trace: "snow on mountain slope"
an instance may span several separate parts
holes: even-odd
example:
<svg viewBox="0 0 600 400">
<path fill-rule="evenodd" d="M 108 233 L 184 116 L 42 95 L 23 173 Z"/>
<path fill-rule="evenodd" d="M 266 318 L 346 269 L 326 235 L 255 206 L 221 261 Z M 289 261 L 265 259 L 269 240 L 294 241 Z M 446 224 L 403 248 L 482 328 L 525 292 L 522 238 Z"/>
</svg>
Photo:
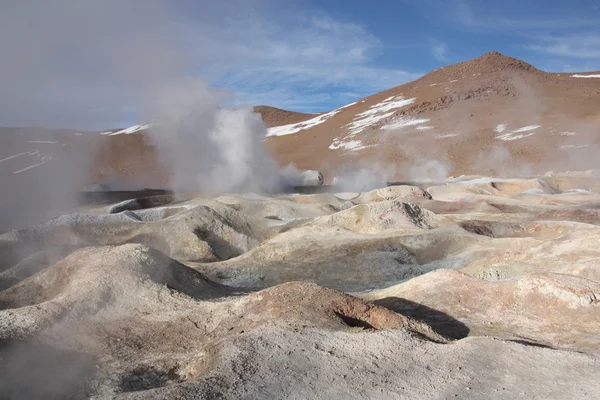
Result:
<svg viewBox="0 0 600 400">
<path fill-rule="evenodd" d="M 102 135 L 113 136 L 123 134 L 130 134 L 142 131 L 149 129 L 152 125 L 149 123 L 142 123 L 144 124 L 139 124 L 123 129 L 115 131 L 109 131 L 101 132 Z"/>
<path fill-rule="evenodd" d="M 414 103 L 417 98 L 405 99 L 401 96 L 391 96 L 378 103 L 371 106 L 366 111 L 356 114 L 352 122 L 344 126 L 348 128 L 348 134 L 342 137 L 336 137 L 328 148 L 333 150 L 342 149 L 354 151 L 365 149 L 373 146 L 364 145 L 361 140 L 356 140 L 355 136 L 363 131 L 376 125 L 381 121 L 385 120 L 394 114 L 395 110 L 399 109 Z M 426 122 L 429 120 L 421 120 Z"/>
<path fill-rule="evenodd" d="M 356 104 L 356 102 L 354 102 L 331 111 L 326 113 L 320 114 L 315 117 L 301 122 L 268 128 L 267 131 L 267 137 L 272 136 L 281 136 L 293 134 L 302 131 L 310 129 L 325 122 L 343 110 Z"/>
<path fill-rule="evenodd" d="M 301 167 L 322 169 L 330 175 L 356 164 L 357 159 L 365 159 L 364 165 L 382 164 L 396 170 L 396 178 L 408 179 L 407 172 L 411 164 L 435 160 L 451 174 L 498 172 L 506 168 L 516 173 L 578 168 L 593 163 L 592 149 L 600 145 L 600 79 L 572 79 L 599 77 L 596 73 L 565 74 L 544 72 L 522 61 L 493 52 L 473 60 L 437 69 L 417 80 L 362 99 L 343 112 L 339 109 L 289 125 L 271 127 L 266 142 L 281 164 L 292 162 Z M 501 160 L 494 160 L 494 156 L 501 153 Z"/>
<path fill-rule="evenodd" d="M 583 75 L 581 74 L 573 74 L 575 75 L 571 75 L 571 77 L 580 78 L 600 78 L 600 74 Z"/>
<path fill-rule="evenodd" d="M 365 111 L 357 114 L 353 121 L 349 124 L 346 125 L 351 135 L 355 135 L 389 117 L 394 114 L 395 110 L 399 109 L 414 103 L 417 98 L 405 99 L 401 96 L 392 96 L 387 98 L 380 103 L 375 104 Z"/>
</svg>

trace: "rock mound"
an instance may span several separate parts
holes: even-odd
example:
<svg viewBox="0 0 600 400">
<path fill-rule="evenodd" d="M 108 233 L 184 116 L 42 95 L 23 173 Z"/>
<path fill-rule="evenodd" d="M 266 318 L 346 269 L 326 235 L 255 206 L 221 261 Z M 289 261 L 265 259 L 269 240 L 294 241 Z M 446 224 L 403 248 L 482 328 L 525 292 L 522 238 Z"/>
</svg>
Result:
<svg viewBox="0 0 600 400">
<path fill-rule="evenodd" d="M 325 219 L 322 219 L 323 223 L 344 228 L 359 233 L 380 233 L 384 231 L 407 229 L 432 229 L 437 225 L 438 219 L 436 215 L 413 204 L 395 200 L 366 204 L 361 204 L 346 210 L 337 213 Z"/>
<path fill-rule="evenodd" d="M 423 199 L 432 199 L 431 195 L 425 190 L 419 187 L 404 185 L 395 185 L 383 188 L 371 190 L 371 191 L 361 194 L 358 198 L 352 199 L 353 202 L 358 203 L 366 203 L 393 200 L 398 200 L 409 201 L 416 198 Z"/>
<path fill-rule="evenodd" d="M 412 317 L 426 321 L 436 329 L 436 317 L 441 313 L 463 324 L 475 335 L 488 335 L 517 340 L 527 338 L 531 341 L 550 346 L 584 350 L 597 347 L 600 342 L 593 332 L 600 328 L 600 283 L 571 275 L 551 273 L 527 275 L 520 279 L 491 282 L 477 279 L 457 271 L 439 270 L 420 276 L 402 284 L 368 294 L 363 297 L 400 313 L 406 313 L 406 308 Z M 412 304 L 422 305 L 421 309 L 413 309 Z"/>
<path fill-rule="evenodd" d="M 145 222 L 137 215 L 130 211 L 107 215 L 77 214 L 64 215 L 37 226 L 11 231 L 0 236 L 0 253 L 4 255 L 0 263 L 0 268 L 5 269 L 13 266 L 24 257 L 51 247 L 80 247 L 98 245 L 114 245 L 128 243 L 141 243 L 157 249 L 178 260 L 203 261 L 226 259 L 240 255 L 256 246 L 266 237 L 267 233 L 258 223 L 251 223 L 252 217 L 222 205 L 222 209 L 218 212 L 209 206 L 199 205 L 193 208 L 179 213 L 172 217 L 154 222 Z"/>
<path fill-rule="evenodd" d="M 420 323 L 396 313 L 336 290 L 330 289 L 314 284 L 303 282 L 290 282 L 260 291 L 249 295 L 244 301 L 245 314 L 254 315 L 253 320 L 259 317 L 269 320 L 279 320 L 292 322 L 296 324 L 324 327 L 337 330 L 352 327 L 380 330 L 403 329 L 434 341 L 444 341 L 444 338 L 435 333 L 426 324 Z"/>
<path fill-rule="evenodd" d="M 54 265 L 1 292 L 0 293 L 0 339 L 23 339 L 31 336 L 61 319 L 83 315 L 92 315 L 109 308 L 118 308 L 120 312 L 143 304 L 146 309 L 154 307 L 157 311 L 165 306 L 160 296 L 164 292 L 169 293 L 170 288 L 191 298 L 210 299 L 231 292 L 226 288 L 210 281 L 201 274 L 168 258 L 161 253 L 146 246 L 135 244 L 128 244 L 123 246 L 93 247 L 77 250 Z"/>
</svg>

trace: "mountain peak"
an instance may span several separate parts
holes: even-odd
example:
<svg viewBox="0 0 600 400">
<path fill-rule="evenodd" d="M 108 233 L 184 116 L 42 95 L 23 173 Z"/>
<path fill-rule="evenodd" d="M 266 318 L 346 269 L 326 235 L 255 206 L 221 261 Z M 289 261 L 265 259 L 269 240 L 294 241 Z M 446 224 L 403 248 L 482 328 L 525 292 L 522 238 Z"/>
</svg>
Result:
<svg viewBox="0 0 600 400">
<path fill-rule="evenodd" d="M 486 53 L 479 57 L 482 58 L 486 58 L 484 57 L 490 58 L 494 57 L 496 58 L 503 57 L 512 58 L 507 56 L 506 56 L 497 51 L 492 51 Z"/>
<path fill-rule="evenodd" d="M 438 79 L 445 79 L 442 77 L 449 77 L 449 79 L 457 79 L 480 76 L 487 76 L 491 74 L 501 74 L 509 72 L 520 72 L 537 73 L 542 72 L 533 66 L 521 60 L 504 55 L 496 51 L 492 51 L 484 54 L 474 59 L 467 61 L 447 66 L 434 71 L 425 76 L 434 76 Z"/>
<path fill-rule="evenodd" d="M 291 111 L 283 110 L 275 107 L 260 105 L 253 107 L 254 112 L 259 113 L 267 127 L 283 125 L 295 123 L 308 119 L 315 115 Z"/>
<path fill-rule="evenodd" d="M 530 64 L 518 59 L 504 55 L 496 51 L 492 51 L 484 54 L 482 56 L 458 65 L 465 64 L 473 64 L 479 67 L 482 67 L 489 70 L 490 72 L 494 71 L 510 69 L 510 70 L 539 71 Z"/>
</svg>

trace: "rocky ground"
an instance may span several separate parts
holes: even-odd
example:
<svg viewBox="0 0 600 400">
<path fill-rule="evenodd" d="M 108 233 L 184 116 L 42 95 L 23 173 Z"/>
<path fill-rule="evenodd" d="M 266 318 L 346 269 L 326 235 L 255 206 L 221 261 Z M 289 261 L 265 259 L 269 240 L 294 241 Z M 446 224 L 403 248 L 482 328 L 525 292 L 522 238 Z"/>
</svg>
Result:
<svg viewBox="0 0 600 400">
<path fill-rule="evenodd" d="M 90 207 L 82 213 L 64 215 L 37 226 L 5 232 L 0 238 L 0 398 L 16 399 L 145 398 L 381 398 L 573 399 L 596 398 L 600 393 L 600 301 L 600 210 L 600 179 L 592 172 L 527 179 L 499 179 L 464 177 L 437 183 L 391 186 L 362 193 L 330 193 L 268 197 L 253 195 L 221 195 L 217 197 L 157 197 L 114 205 Z"/>
</svg>

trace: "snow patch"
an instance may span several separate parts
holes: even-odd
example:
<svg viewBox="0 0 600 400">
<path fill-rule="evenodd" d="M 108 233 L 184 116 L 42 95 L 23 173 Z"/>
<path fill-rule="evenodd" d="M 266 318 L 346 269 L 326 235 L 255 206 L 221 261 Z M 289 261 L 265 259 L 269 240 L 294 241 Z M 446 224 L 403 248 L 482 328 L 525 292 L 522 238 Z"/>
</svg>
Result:
<svg viewBox="0 0 600 400">
<path fill-rule="evenodd" d="M 572 145 L 566 145 L 560 146 L 560 148 L 561 150 L 577 148 L 584 148 L 589 146 L 586 144 L 580 145 L 576 145 L 570 144 Z"/>
<path fill-rule="evenodd" d="M 433 126 L 418 126 L 414 129 L 422 131 L 430 130 L 434 128 Z"/>
<path fill-rule="evenodd" d="M 359 119 L 355 119 L 352 123 L 345 125 L 349 127 L 350 135 L 354 136 L 355 135 L 361 132 L 367 128 L 379 122 L 380 121 L 392 116 L 394 113 L 394 111 L 390 111 L 382 114 L 370 116 L 371 117 L 366 117 Z"/>
<path fill-rule="evenodd" d="M 356 100 L 355 102 L 348 104 L 344 106 L 338 108 L 337 110 L 341 110 L 342 109 L 347 108 L 356 104 L 357 104 Z"/>
<path fill-rule="evenodd" d="M 334 150 L 341 149 L 351 151 L 356 151 L 375 146 L 373 145 L 365 145 L 359 140 L 352 140 L 344 142 L 340 140 L 334 139 L 333 143 L 328 148 Z"/>
<path fill-rule="evenodd" d="M 541 125 L 528 125 L 530 126 L 526 126 L 513 131 L 511 132 L 515 133 L 519 133 L 531 131 L 537 129 L 541 127 Z"/>
<path fill-rule="evenodd" d="M 349 127 L 350 134 L 357 134 L 367 127 L 387 118 L 393 114 L 395 110 L 414 103 L 417 98 L 405 99 L 401 96 L 392 96 L 374 105 L 365 111 L 356 115 L 354 120 L 345 126 Z"/>
<path fill-rule="evenodd" d="M 583 75 L 581 74 L 573 74 L 575 75 L 571 75 L 571 77 L 578 78 L 600 78 L 600 74 Z"/>
<path fill-rule="evenodd" d="M 503 133 L 506 130 L 507 126 L 506 124 L 500 124 L 496 126 L 495 131 L 495 132 L 499 133 Z"/>
<path fill-rule="evenodd" d="M 530 125 L 498 135 L 494 138 L 505 141 L 511 141 L 529 137 L 535 135 L 537 132 L 530 132 L 541 127 L 541 125 Z M 506 128 L 506 125 L 504 125 L 502 132 L 504 132 Z M 500 125 L 495 128 L 497 133 Z"/>
<path fill-rule="evenodd" d="M 131 127 L 116 131 L 117 132 L 103 132 L 100 134 L 104 134 L 108 136 L 112 136 L 122 134 L 130 134 L 143 130 L 149 129 L 151 126 L 151 124 L 147 123 L 143 124 L 140 124 L 132 126 Z"/>
<path fill-rule="evenodd" d="M 505 134 L 497 136 L 496 139 L 502 140 L 505 141 L 511 141 L 526 138 L 535 135 L 535 131 L 527 134 L 515 134 L 511 132 Z"/>
<path fill-rule="evenodd" d="M 348 129 L 349 133 L 345 136 L 340 138 L 335 138 L 329 148 L 334 150 L 337 149 L 345 149 L 353 151 L 360 150 L 371 146 L 364 146 L 361 141 L 354 140 L 355 136 L 367 128 L 393 115 L 396 109 L 402 108 L 415 102 L 416 98 L 406 99 L 401 96 L 391 96 L 378 103 L 373 105 L 365 111 L 357 114 L 351 123 L 345 125 Z"/>
<path fill-rule="evenodd" d="M 17 174 L 28 170 L 42 165 L 46 163 L 47 163 L 47 161 L 43 161 L 43 162 L 33 165 L 27 167 L 17 171 L 13 172 L 13 174 Z"/>
<path fill-rule="evenodd" d="M 274 136 L 282 136 L 297 133 L 303 130 L 310 129 L 316 126 L 325 122 L 332 117 L 338 113 L 343 109 L 352 106 L 358 102 L 354 102 L 347 105 L 341 107 L 308 120 L 297 123 L 274 127 L 267 129 L 267 137 Z"/>
<path fill-rule="evenodd" d="M 563 136 L 573 136 L 578 134 L 576 132 L 566 131 L 564 132 L 560 132 L 560 135 Z"/>
<path fill-rule="evenodd" d="M 430 119 L 422 118 L 424 119 L 410 118 L 400 118 L 391 123 L 386 125 L 381 128 L 387 130 L 391 130 L 403 128 L 408 126 L 412 126 L 422 124 L 430 121 Z M 433 127 L 428 127 L 429 130 Z M 415 128 L 419 130 L 419 127 Z"/>
<path fill-rule="evenodd" d="M 29 143 L 42 144 L 58 144 L 58 142 L 54 141 L 25 141 L 25 143 Z"/>
<path fill-rule="evenodd" d="M 446 134 L 440 134 L 436 135 L 436 137 L 437 139 L 441 139 L 455 137 L 459 135 L 458 133 L 448 133 Z"/>
<path fill-rule="evenodd" d="M 28 154 L 31 152 L 23 152 L 4 158 L 5 159 L 0 159 L 0 162 L 7 161 L 11 159 L 15 158 L 19 156 Z"/>
</svg>

